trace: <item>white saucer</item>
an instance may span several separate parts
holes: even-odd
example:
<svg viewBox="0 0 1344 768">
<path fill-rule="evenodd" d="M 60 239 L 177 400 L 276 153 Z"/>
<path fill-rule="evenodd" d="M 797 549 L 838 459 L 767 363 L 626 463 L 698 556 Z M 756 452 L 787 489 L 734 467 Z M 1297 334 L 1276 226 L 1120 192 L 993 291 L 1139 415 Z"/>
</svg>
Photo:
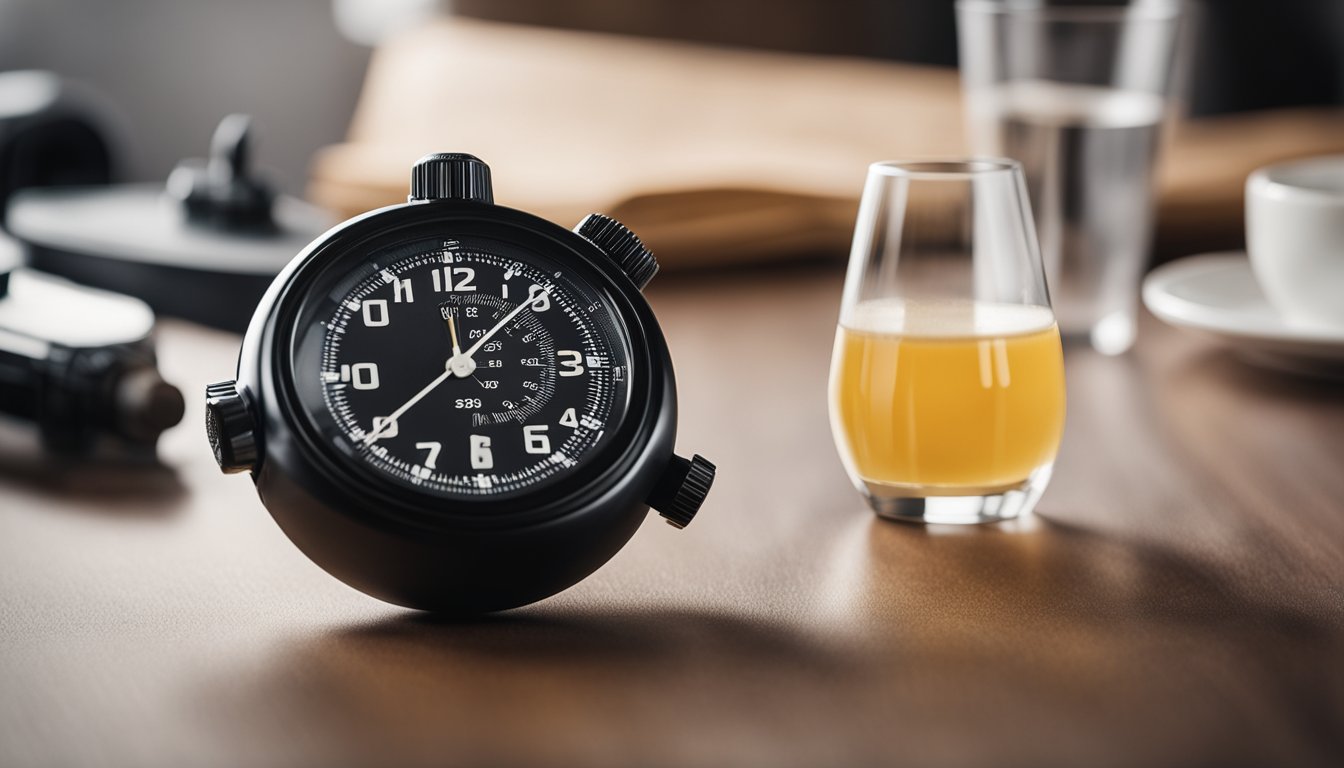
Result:
<svg viewBox="0 0 1344 768">
<path fill-rule="evenodd" d="M 1290 323 L 1268 303 L 1256 281 L 1245 252 L 1229 252 L 1188 257 L 1159 267 L 1145 278 L 1142 294 L 1144 303 L 1155 316 L 1172 325 L 1210 333 L 1229 343 L 1240 354 L 1253 362 L 1308 373 L 1344 373 L 1344 328 L 1304 327 Z"/>
</svg>

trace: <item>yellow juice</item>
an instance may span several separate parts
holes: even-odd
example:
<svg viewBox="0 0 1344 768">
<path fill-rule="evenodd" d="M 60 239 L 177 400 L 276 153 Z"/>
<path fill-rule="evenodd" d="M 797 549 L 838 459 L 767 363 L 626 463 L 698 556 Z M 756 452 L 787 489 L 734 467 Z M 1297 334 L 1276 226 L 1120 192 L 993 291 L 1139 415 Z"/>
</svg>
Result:
<svg viewBox="0 0 1344 768">
<path fill-rule="evenodd" d="M 893 496 L 930 496 L 992 493 L 1020 486 L 1034 470 L 1053 462 L 1062 434 L 1065 412 L 1065 389 L 1060 337 L 1051 312 L 1043 307 L 963 301 L 923 302 L 887 299 L 859 303 L 838 330 L 830 384 L 832 419 L 841 456 L 871 491 Z"/>
</svg>

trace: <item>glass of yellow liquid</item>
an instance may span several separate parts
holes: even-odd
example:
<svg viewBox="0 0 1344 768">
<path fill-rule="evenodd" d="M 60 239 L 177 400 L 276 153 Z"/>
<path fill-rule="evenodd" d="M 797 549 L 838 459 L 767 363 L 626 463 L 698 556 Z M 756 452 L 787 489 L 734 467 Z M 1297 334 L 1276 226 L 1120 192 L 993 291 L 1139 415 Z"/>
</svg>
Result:
<svg viewBox="0 0 1344 768">
<path fill-rule="evenodd" d="M 1065 415 L 1065 385 L 1060 335 L 1050 303 L 1022 172 L 1018 162 L 1005 159 L 875 163 L 870 168 L 857 222 L 836 338 L 830 380 L 831 425 L 840 455 L 857 488 L 880 517 L 926 523 L 979 523 L 1011 519 L 1030 512 L 1046 488 L 1062 434 Z"/>
</svg>

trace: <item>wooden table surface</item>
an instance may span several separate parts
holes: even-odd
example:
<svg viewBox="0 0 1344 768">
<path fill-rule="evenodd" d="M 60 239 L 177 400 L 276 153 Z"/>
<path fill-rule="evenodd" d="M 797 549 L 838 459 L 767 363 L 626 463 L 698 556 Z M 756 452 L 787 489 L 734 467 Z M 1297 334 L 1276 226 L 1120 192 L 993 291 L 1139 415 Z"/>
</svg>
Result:
<svg viewBox="0 0 1344 768">
<path fill-rule="evenodd" d="M 997 528 L 923 528 L 877 521 L 862 506 L 836 459 L 827 420 L 825 385 L 841 274 L 821 268 L 659 278 L 651 293 L 678 365 L 683 411 L 679 447 L 719 463 L 719 482 L 696 522 L 683 532 L 651 520 L 608 566 L 566 593 L 528 608 L 478 621 L 453 623 L 379 604 L 329 578 L 291 546 L 261 507 L 247 478 L 218 474 L 205 441 L 199 393 L 206 382 L 231 374 L 238 338 L 177 322 L 163 322 L 159 345 L 165 373 L 191 394 L 187 419 L 161 442 L 164 470 L 54 469 L 8 455 L 0 472 L 0 766 L 425 765 L 765 766 L 1344 765 L 1344 397 L 1340 387 L 1245 368 L 1224 349 L 1145 319 L 1136 351 L 1117 359 L 1069 349 L 1069 422 L 1055 477 L 1035 517 Z"/>
</svg>

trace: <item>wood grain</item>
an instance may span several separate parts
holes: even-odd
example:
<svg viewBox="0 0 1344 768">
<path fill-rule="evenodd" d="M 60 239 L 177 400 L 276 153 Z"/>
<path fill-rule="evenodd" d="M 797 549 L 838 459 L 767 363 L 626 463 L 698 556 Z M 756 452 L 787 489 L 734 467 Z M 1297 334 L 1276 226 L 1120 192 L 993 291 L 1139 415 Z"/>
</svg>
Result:
<svg viewBox="0 0 1344 768">
<path fill-rule="evenodd" d="M 825 384 L 841 277 L 836 269 L 793 269 L 659 278 L 651 292 L 678 364 L 683 418 L 679 446 L 717 461 L 721 478 L 700 517 L 684 532 L 650 522 L 615 560 L 582 585 L 536 606 L 475 622 L 452 623 L 379 605 L 330 579 L 291 547 L 258 503 L 247 479 L 219 475 L 205 445 L 198 393 L 205 382 L 230 375 L 237 337 L 165 322 L 160 347 L 167 374 L 193 392 L 187 422 L 164 437 L 165 468 L 141 471 L 35 469 L 10 456 L 0 471 L 0 765 L 639 765 L 768 766 L 1339 765 L 1344 759 L 1344 403 L 1339 385 L 1291 379 L 1245 367 L 1224 350 L 1146 319 L 1134 354 L 1116 359 L 1068 349 L 1069 419 L 1064 450 L 1038 516 L 1011 525 L 969 529 L 918 528 L 876 521 L 862 506 L 836 460 L 827 422 Z"/>
</svg>

